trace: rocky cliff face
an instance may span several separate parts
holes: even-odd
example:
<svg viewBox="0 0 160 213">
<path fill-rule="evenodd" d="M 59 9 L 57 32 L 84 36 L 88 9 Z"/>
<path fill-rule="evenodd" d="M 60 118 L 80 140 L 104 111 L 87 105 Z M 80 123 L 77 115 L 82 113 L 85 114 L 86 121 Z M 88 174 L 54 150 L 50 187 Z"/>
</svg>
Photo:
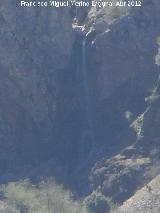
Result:
<svg viewBox="0 0 160 213">
<path fill-rule="evenodd" d="M 33 159 L 39 161 L 50 157 L 51 153 L 54 153 L 56 148 L 55 131 L 56 120 L 58 119 L 58 111 L 60 99 L 65 99 L 65 94 L 62 94 L 64 83 L 67 84 L 69 79 L 63 76 L 69 75 L 68 69 L 70 62 L 74 40 L 73 30 L 71 26 L 72 20 L 69 9 L 37 8 L 23 8 L 19 6 L 19 1 L 14 1 L 7 0 L 0 3 L 0 32 L 1 36 L 0 47 L 0 121 L 1 149 L 0 166 L 2 173 L 11 169 L 24 161 L 26 163 L 30 163 Z"/>
<path fill-rule="evenodd" d="M 94 105 L 95 127 L 97 142 L 102 145 L 99 151 L 104 158 L 100 158 L 92 168 L 90 178 L 94 191 L 100 190 L 103 195 L 112 199 L 115 203 L 124 201 L 134 193 L 138 187 L 143 186 L 143 184 L 153 178 L 159 171 L 158 161 L 159 134 L 158 115 L 159 95 L 154 93 L 150 96 L 151 91 L 154 91 L 157 84 L 158 74 L 158 67 L 155 63 L 155 56 L 157 52 L 157 38 L 160 32 L 160 20 L 158 16 L 160 9 L 157 1 L 143 1 L 143 7 L 129 11 L 127 15 L 123 16 L 109 24 L 103 32 L 97 32 L 97 34 L 88 48 L 89 54 L 89 74 L 91 81 L 91 89 Z M 120 154 L 114 154 L 114 146 L 121 150 Z M 130 114 L 129 123 L 125 119 L 128 112 Z M 153 95 L 155 99 L 151 105 L 147 97 L 154 99 Z M 132 130 L 136 130 L 137 136 L 135 136 Z M 113 157 L 109 157 L 110 153 Z"/>
<path fill-rule="evenodd" d="M 158 0 L 144 0 L 142 8 L 111 8 L 80 10 L 77 17 L 73 17 L 73 11 L 69 8 L 22 8 L 18 6 L 18 1 L 14 2 L 7 0 L 0 3 L 0 107 L 0 171 L 5 175 L 1 176 L 1 182 L 24 176 L 55 175 L 63 182 L 67 182 L 78 195 L 84 195 L 91 191 L 99 193 L 116 203 L 121 203 L 130 197 L 136 189 L 159 173 L 157 146 L 159 149 L 159 99 L 158 68 L 154 59 L 157 52 L 157 38 L 160 34 L 160 20 L 159 16 L 160 8 Z M 84 27 L 72 27 L 73 19 Z M 155 88 L 157 92 L 155 98 Z"/>
</svg>

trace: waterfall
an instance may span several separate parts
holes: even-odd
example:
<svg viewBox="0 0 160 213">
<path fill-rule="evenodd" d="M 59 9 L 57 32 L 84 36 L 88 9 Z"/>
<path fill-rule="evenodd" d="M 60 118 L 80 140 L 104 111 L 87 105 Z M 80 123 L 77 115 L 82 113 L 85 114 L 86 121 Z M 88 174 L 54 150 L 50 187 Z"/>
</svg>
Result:
<svg viewBox="0 0 160 213">
<path fill-rule="evenodd" d="M 95 143 L 94 129 L 93 124 L 93 120 L 92 109 L 91 105 L 90 94 L 88 82 L 87 68 L 86 57 L 86 51 L 87 37 L 89 33 L 88 32 L 82 42 L 82 66 L 81 70 L 82 74 L 82 80 L 84 95 L 84 101 L 86 114 L 86 118 L 88 126 L 88 132 L 92 145 L 96 144 Z"/>
<path fill-rule="evenodd" d="M 85 167 L 87 168 L 88 167 L 89 169 L 90 158 L 91 158 L 95 148 L 95 135 L 94 131 L 93 114 L 93 110 L 91 101 L 91 97 L 87 70 L 87 41 L 89 33 L 87 33 L 83 39 L 80 44 L 80 59 L 78 69 L 78 79 L 80 83 L 80 88 L 84 106 L 83 108 L 85 112 L 85 121 L 86 125 L 85 125 L 80 139 L 80 143 L 81 145 L 79 150 L 80 156 L 79 163 L 78 167 L 74 173 L 75 177 L 77 178 L 81 172 Z M 85 142 L 89 142 L 88 144 Z"/>
</svg>

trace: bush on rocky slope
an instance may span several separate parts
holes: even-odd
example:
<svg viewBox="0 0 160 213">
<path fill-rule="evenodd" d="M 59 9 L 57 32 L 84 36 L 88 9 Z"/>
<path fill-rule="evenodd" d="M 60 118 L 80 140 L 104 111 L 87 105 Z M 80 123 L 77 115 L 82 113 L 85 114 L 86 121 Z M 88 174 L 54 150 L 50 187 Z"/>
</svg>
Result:
<svg viewBox="0 0 160 213">
<path fill-rule="evenodd" d="M 11 182 L 1 187 L 1 191 L 3 198 L 4 201 L 3 208 L 0 209 L 0 212 L 7 213 L 21 213 L 19 212 L 28 213 L 63 213 L 86 213 L 86 211 L 82 204 L 79 203 L 73 200 L 72 194 L 68 191 L 64 190 L 62 186 L 58 185 L 52 180 L 43 181 L 37 186 L 32 185 L 28 180 L 22 180 L 24 181 L 15 182 Z"/>
</svg>

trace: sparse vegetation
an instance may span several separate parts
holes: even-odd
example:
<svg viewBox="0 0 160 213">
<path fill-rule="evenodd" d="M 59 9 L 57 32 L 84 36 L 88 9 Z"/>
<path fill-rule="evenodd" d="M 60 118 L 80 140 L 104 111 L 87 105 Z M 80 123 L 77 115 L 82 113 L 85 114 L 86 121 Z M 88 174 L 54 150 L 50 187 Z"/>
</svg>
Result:
<svg viewBox="0 0 160 213">
<path fill-rule="evenodd" d="M 160 65 L 160 47 L 158 48 L 158 52 L 156 56 L 155 57 L 155 62 L 159 67 Z M 157 44 L 160 46 L 160 37 L 158 37 L 157 40 Z"/>
<path fill-rule="evenodd" d="M 145 98 L 145 102 L 148 102 L 149 104 L 149 105 L 153 103 L 158 99 L 159 99 L 160 95 L 158 94 L 157 93 L 157 87 L 156 87 L 151 91 L 151 95 L 149 95 L 149 96 Z"/>
<path fill-rule="evenodd" d="M 145 113 L 141 114 L 131 125 L 131 126 L 135 131 L 137 135 L 137 139 L 141 139 L 143 136 L 143 130 L 144 116 Z"/>
<path fill-rule="evenodd" d="M 153 94 L 145 98 L 146 99 L 144 100 L 150 104 L 154 103 L 157 99 L 159 99 L 160 96 L 155 94 Z"/>
<path fill-rule="evenodd" d="M 133 117 L 133 113 L 129 111 L 126 111 L 125 113 L 125 117 L 128 122 L 130 123 L 132 121 Z"/>
<path fill-rule="evenodd" d="M 28 180 L 24 180 L 22 181 L 16 182 L 12 182 L 2 186 L 1 188 L 1 192 L 3 196 L 4 204 L 3 209 L 0 210 L 0 212 L 7 213 L 86 213 L 85 207 L 80 203 L 74 200 L 72 195 L 69 191 L 65 190 L 64 190 L 62 186 L 58 185 L 52 180 L 43 181 L 37 186 L 32 185 Z"/>
<path fill-rule="evenodd" d="M 107 213 L 109 210 L 110 206 L 108 204 L 107 198 L 99 191 L 93 191 L 92 194 L 85 199 L 85 204 L 87 208 L 88 212 L 89 213 Z"/>
</svg>

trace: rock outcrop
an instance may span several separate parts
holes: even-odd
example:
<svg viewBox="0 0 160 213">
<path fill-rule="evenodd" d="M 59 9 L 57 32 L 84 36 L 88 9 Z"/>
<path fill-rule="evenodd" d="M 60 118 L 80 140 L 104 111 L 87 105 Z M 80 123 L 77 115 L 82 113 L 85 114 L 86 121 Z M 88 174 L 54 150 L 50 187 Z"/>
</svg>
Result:
<svg viewBox="0 0 160 213">
<path fill-rule="evenodd" d="M 160 177 L 159 175 L 141 189 L 136 192 L 134 196 L 133 196 L 129 199 L 119 208 L 112 212 L 119 213 L 129 213 L 127 212 L 136 213 L 138 212 L 143 213 L 155 213 L 159 212 L 160 208 L 160 187 L 159 189 L 160 183 Z"/>
<path fill-rule="evenodd" d="M 92 42 L 88 42 L 88 77 L 90 85 L 90 90 L 94 107 L 94 121 L 96 138 L 97 144 L 95 153 L 92 159 L 96 159 L 96 163 L 92 168 L 90 176 L 91 184 L 94 190 L 100 189 L 103 195 L 110 198 L 116 203 L 122 203 L 132 195 L 137 189 L 150 180 L 159 173 L 160 169 L 158 165 L 159 163 L 159 128 L 158 119 L 159 115 L 158 108 L 160 99 L 156 98 L 155 102 L 150 105 L 147 98 L 157 85 L 159 67 L 155 63 L 155 56 L 157 53 L 157 38 L 160 33 L 160 20 L 158 16 L 160 9 L 158 1 L 149 1 L 145 0 L 140 8 L 134 8 L 121 16 L 115 20 L 109 21 L 100 16 L 101 10 L 98 11 L 98 16 L 95 15 L 94 23 L 101 18 L 101 30 L 96 30 L 93 25 L 88 24 L 89 27 L 93 26 L 94 32 L 94 37 L 90 36 Z M 128 122 L 125 116 L 128 111 L 131 116 Z M 155 95 L 159 98 L 159 93 Z M 102 24 L 105 20 L 105 25 Z M 136 132 L 137 136 L 133 133 Z"/>
</svg>

